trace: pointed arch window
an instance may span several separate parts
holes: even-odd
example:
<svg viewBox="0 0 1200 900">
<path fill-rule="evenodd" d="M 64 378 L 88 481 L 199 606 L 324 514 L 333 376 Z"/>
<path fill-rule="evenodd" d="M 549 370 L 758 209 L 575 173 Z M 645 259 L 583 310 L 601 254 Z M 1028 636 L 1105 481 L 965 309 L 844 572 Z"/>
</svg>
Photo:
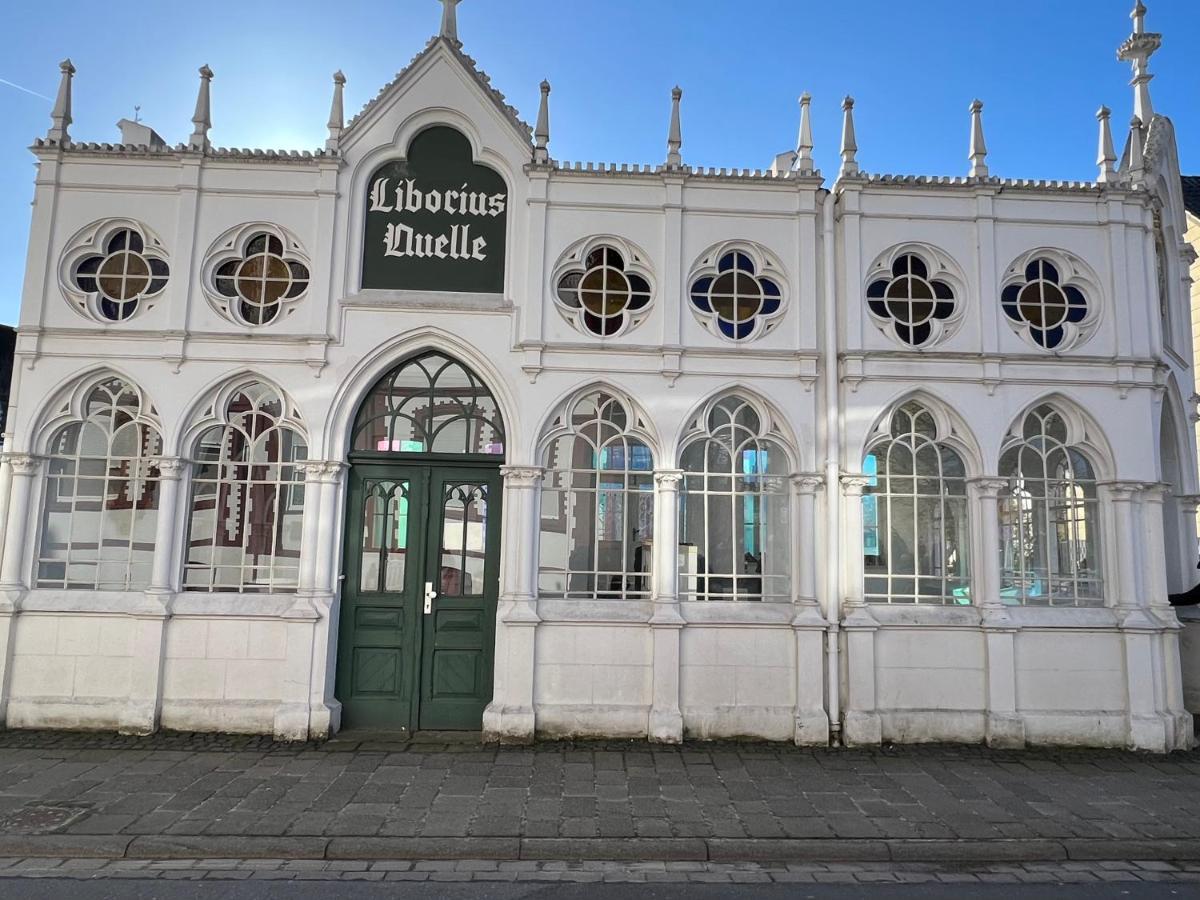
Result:
<svg viewBox="0 0 1200 900">
<path fill-rule="evenodd" d="M 905 403 L 892 416 L 886 432 L 870 443 L 862 469 L 870 480 L 863 497 L 864 595 L 869 603 L 969 605 L 970 551 L 966 469 L 961 455 L 941 439 L 936 418 L 921 403 Z"/>
<path fill-rule="evenodd" d="M 654 517 L 653 452 L 637 433 L 628 406 L 607 391 L 594 391 L 574 400 L 554 423 L 552 437 L 544 451 L 545 485 L 542 494 L 539 570 L 539 594 L 542 598 L 645 600 L 651 597 L 651 572 Z"/>
<path fill-rule="evenodd" d="M 684 480 L 679 496 L 680 590 L 682 599 L 716 601 L 764 601 L 791 602 L 791 542 L 788 456 L 770 429 L 770 421 L 745 399 L 733 396 L 720 399 L 693 420 L 680 457 Z"/>
<path fill-rule="evenodd" d="M 1064 606 L 1103 606 L 1099 529 L 1099 505 L 1095 472 L 1087 454 L 1071 440 L 1068 422 L 1052 405 L 1042 405 L 1030 412 L 1009 437 L 1001 457 L 999 474 L 1011 483 L 1000 499 L 1002 601 L 1011 605 Z"/>
<path fill-rule="evenodd" d="M 195 451 L 184 589 L 190 591 L 256 593 L 282 593 L 296 590 L 298 580 L 304 491 L 303 476 L 299 464 L 307 458 L 307 447 L 296 412 L 276 389 L 255 381 L 237 388 L 213 415 L 217 422 L 201 432 Z"/>
<path fill-rule="evenodd" d="M 47 480 L 36 580 L 37 587 L 83 590 L 140 590 L 150 585 L 157 523 L 162 440 L 153 409 L 137 389 L 120 378 L 106 378 L 88 389 L 73 420 L 59 428 L 50 441 Z"/>
<path fill-rule="evenodd" d="M 361 453 L 434 453 L 503 456 L 505 452 L 505 429 L 498 405 L 491 392 L 477 375 L 461 363 L 441 353 L 432 351 L 409 360 L 391 371 L 376 384 L 359 408 L 353 433 L 353 451 Z"/>
</svg>

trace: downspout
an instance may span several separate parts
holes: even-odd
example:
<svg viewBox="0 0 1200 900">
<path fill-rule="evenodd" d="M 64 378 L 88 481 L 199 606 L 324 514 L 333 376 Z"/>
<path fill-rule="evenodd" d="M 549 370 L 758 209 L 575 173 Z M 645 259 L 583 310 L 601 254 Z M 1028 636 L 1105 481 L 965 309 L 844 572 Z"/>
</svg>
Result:
<svg viewBox="0 0 1200 900">
<path fill-rule="evenodd" d="M 822 207 L 822 234 L 824 294 L 823 373 L 825 420 L 825 492 L 826 496 L 824 610 L 826 621 L 828 708 L 832 743 L 839 744 L 841 737 L 841 687 L 839 649 L 839 630 L 842 569 L 840 562 L 840 430 L 838 402 L 839 372 L 837 346 L 835 224 L 835 196 L 831 190 L 824 199 Z"/>
</svg>

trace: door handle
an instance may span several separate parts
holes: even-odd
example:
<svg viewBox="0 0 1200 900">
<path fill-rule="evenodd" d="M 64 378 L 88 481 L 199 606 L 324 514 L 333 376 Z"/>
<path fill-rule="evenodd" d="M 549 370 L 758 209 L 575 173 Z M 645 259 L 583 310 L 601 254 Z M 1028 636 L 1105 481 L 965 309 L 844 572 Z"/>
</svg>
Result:
<svg viewBox="0 0 1200 900">
<path fill-rule="evenodd" d="M 432 612 L 432 601 L 437 598 L 438 594 L 434 591 L 432 582 L 425 582 L 424 607 L 424 614 L 429 616 Z"/>
</svg>

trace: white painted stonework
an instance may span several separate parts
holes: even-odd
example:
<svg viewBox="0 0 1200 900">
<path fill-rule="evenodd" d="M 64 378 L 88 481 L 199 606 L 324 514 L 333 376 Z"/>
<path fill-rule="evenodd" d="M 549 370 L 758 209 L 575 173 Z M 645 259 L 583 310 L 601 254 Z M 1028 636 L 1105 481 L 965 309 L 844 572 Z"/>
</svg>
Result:
<svg viewBox="0 0 1200 900">
<path fill-rule="evenodd" d="M 70 135 L 70 69 L 49 136 L 32 147 L 39 164 L 0 497 L 6 524 L 0 568 L 0 720 L 9 728 L 183 729 L 259 732 L 297 740 L 327 736 L 341 727 L 336 661 L 351 430 L 360 401 L 380 377 L 412 355 L 435 349 L 470 367 L 494 394 L 507 433 L 503 535 L 493 697 L 480 724 L 485 738 L 518 741 L 538 736 L 619 736 L 670 742 L 743 736 L 813 745 L 943 741 L 1129 747 L 1161 752 L 1192 746 L 1193 726 L 1181 683 L 1180 624 L 1166 597 L 1194 577 L 1197 484 L 1188 267 L 1173 126 L 1137 93 L 1146 116 L 1120 166 L 1102 148 L 1098 183 L 1011 182 L 988 175 L 980 112 L 974 109 L 970 177 L 921 179 L 860 172 L 850 103 L 839 178 L 813 173 L 807 121 L 797 148 L 763 172 L 706 172 L 686 166 L 678 95 L 665 164 L 652 168 L 559 164 L 550 157 L 548 105 L 534 130 L 522 125 L 459 49 L 451 3 L 442 32 L 357 118 L 342 123 L 340 72 L 326 150 L 303 154 L 213 149 L 208 142 L 210 72 L 203 77 L 194 135 L 180 147 L 78 143 Z M 113 374 L 142 391 L 161 432 L 163 462 L 149 586 L 130 592 L 38 586 L 38 559 L 53 435 L 82 389 Z M 263 593 L 187 591 L 183 576 L 198 436 L 215 399 L 250 379 L 275 387 L 293 406 L 307 444 L 296 585 Z M 541 597 L 537 579 L 546 440 L 563 405 L 598 385 L 636 412 L 654 469 L 653 567 L 644 597 Z M 361 290 L 369 176 L 433 125 L 454 127 L 508 188 L 507 255 L 500 293 Z M 788 504 L 787 557 L 785 602 L 691 599 L 674 564 L 688 427 L 713 399 L 735 393 L 770 421 L 789 464 L 780 489 Z M 870 445 L 909 399 L 924 406 L 965 467 L 969 570 L 959 603 L 881 603 L 864 586 L 864 495 L 875 487 L 863 463 Z M 1090 559 L 1103 585 L 1095 605 L 1013 603 L 1003 590 L 998 504 L 1011 486 L 999 468 L 1010 432 L 1047 403 L 1067 424 L 1099 484 Z M 157 238 L 171 271 L 164 290 L 125 320 L 99 321 L 64 281 L 63 262 L 95 226 L 122 220 Z M 275 227 L 311 270 L 309 288 L 270 323 L 250 326 L 223 314 L 210 286 L 214 256 L 247 225 Z M 578 244 L 599 239 L 642 253 L 654 299 L 610 337 L 582 331 L 556 299 L 557 276 Z M 782 304 L 748 339 L 732 340 L 690 303 L 694 277 L 715 248 L 742 246 L 777 280 Z M 905 252 L 921 255 L 954 290 L 955 308 L 920 349 L 907 344 L 866 303 L 871 282 Z M 1087 297 L 1087 314 L 1050 350 L 1005 316 L 1001 293 L 1032 259 L 1053 259 Z"/>
</svg>

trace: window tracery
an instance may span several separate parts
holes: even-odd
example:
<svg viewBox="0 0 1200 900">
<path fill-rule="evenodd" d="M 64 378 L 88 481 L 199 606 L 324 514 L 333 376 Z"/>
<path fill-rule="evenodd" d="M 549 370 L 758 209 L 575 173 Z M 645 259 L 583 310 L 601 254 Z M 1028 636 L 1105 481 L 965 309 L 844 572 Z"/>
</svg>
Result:
<svg viewBox="0 0 1200 900">
<path fill-rule="evenodd" d="M 219 313 L 237 324 L 254 327 L 272 324 L 291 312 L 293 305 L 304 297 L 309 288 L 311 275 L 309 262 L 298 240 L 284 229 L 269 225 L 243 225 L 221 236 L 205 263 L 203 281 L 206 294 Z"/>
<path fill-rule="evenodd" d="M 743 397 L 729 395 L 713 403 L 692 422 L 679 460 L 684 476 L 679 495 L 680 597 L 689 600 L 791 602 L 791 522 L 788 457 L 768 418 Z"/>
<path fill-rule="evenodd" d="M 183 588 L 188 591 L 256 593 L 293 592 L 298 582 L 304 491 L 301 463 L 307 459 L 307 445 L 296 411 L 279 391 L 259 381 L 238 386 L 209 413 L 216 422 L 203 430 L 196 441 L 193 468 L 191 505 Z"/>
<path fill-rule="evenodd" d="M 1086 338 L 1095 320 L 1094 304 L 1089 299 L 1096 291 L 1081 262 L 1061 251 L 1040 250 L 1028 254 L 1010 269 L 1001 291 L 1001 306 L 1011 326 L 1028 341 L 1040 349 L 1059 351 L 1070 349 Z"/>
<path fill-rule="evenodd" d="M 556 268 L 554 276 L 556 306 L 568 321 L 579 330 L 598 337 L 616 337 L 636 327 L 649 314 L 654 294 L 652 275 L 642 252 L 627 242 L 614 238 L 599 238 L 577 244 Z"/>
<path fill-rule="evenodd" d="M 650 600 L 653 550 L 654 508 L 654 456 L 625 403 L 605 390 L 593 390 L 573 400 L 555 422 L 542 456 L 546 470 L 542 499 L 539 565 L 539 595 L 545 598 Z"/>
<path fill-rule="evenodd" d="M 877 261 L 868 277 L 867 300 L 868 309 L 877 326 L 903 344 L 915 348 L 932 346 L 950 335 L 961 314 L 958 284 L 962 283 L 953 272 L 948 260 L 930 248 L 904 247 L 894 251 Z"/>
<path fill-rule="evenodd" d="M 167 286 L 170 275 L 170 267 L 161 241 L 146 227 L 129 220 L 117 219 L 91 226 L 75 236 L 64 255 L 60 273 L 63 289 L 78 310 L 93 319 L 105 323 L 124 322 L 152 308 Z"/>
<path fill-rule="evenodd" d="M 743 341 L 763 336 L 774 327 L 783 311 L 784 297 L 781 267 L 762 249 L 748 245 L 726 244 L 709 251 L 693 271 L 690 280 L 690 305 L 697 319 L 711 332 L 730 341 Z"/>
<path fill-rule="evenodd" d="M 37 587 L 85 590 L 140 590 L 150 585 L 157 527 L 162 440 L 155 411 L 139 390 L 118 377 L 106 377 L 87 388 L 76 410 L 70 402 L 64 412 L 71 420 L 57 429 L 49 443 L 46 487 L 36 577 Z"/>
</svg>

